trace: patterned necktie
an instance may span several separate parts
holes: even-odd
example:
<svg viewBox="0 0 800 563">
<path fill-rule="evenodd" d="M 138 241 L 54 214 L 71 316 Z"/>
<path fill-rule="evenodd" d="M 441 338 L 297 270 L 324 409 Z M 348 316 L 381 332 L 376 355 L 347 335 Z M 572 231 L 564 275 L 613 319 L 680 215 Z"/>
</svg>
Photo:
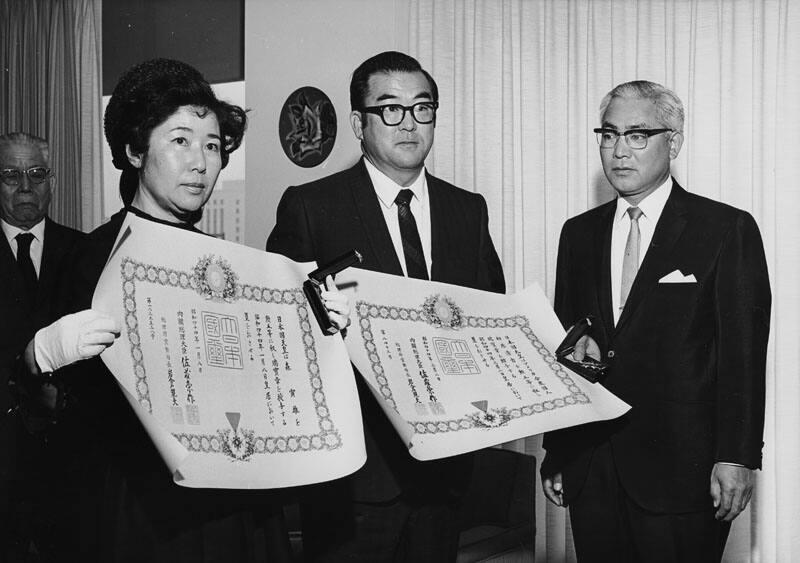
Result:
<svg viewBox="0 0 800 563">
<path fill-rule="evenodd" d="M 17 265 L 21 274 L 29 302 L 33 304 L 35 299 L 38 282 L 37 276 L 30 254 L 30 247 L 35 235 L 31 233 L 19 233 L 16 237 L 18 247 L 17 252 Z"/>
<path fill-rule="evenodd" d="M 620 301 L 620 311 L 624 308 L 626 302 L 638 270 L 639 266 L 640 234 L 638 221 L 642 214 L 642 210 L 637 207 L 630 207 L 627 211 L 631 220 L 630 229 L 626 243 L 622 271 Z"/>
<path fill-rule="evenodd" d="M 405 255 L 406 268 L 407 276 L 420 279 L 429 279 L 423 250 L 415 219 L 410 208 L 410 202 L 413 196 L 413 191 L 409 189 L 401 189 L 394 201 L 397 206 L 399 223 L 404 255 Z"/>
</svg>

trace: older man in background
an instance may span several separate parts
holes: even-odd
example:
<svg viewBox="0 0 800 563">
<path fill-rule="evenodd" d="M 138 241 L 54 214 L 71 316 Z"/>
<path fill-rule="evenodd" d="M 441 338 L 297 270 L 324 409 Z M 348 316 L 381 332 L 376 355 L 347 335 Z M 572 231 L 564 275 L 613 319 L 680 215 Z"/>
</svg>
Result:
<svg viewBox="0 0 800 563">
<path fill-rule="evenodd" d="M 28 403 L 29 408 L 53 406 L 56 399 L 56 389 L 43 381 L 15 381 L 18 392 L 13 393 L 9 383 L 13 378 L 15 360 L 35 333 L 50 316 L 54 301 L 55 280 L 63 257 L 81 235 L 78 231 L 58 224 L 47 217 L 54 184 L 54 175 L 50 167 L 48 142 L 41 138 L 27 133 L 15 132 L 0 136 L 0 225 L 3 235 L 0 247 L 0 311 L 2 317 L 0 324 L 0 522 L 0 561 L 26 560 L 32 550 L 41 553 L 48 550 L 44 544 L 52 541 L 40 505 L 46 495 L 43 481 L 48 468 L 41 466 L 45 456 L 43 438 L 31 436 L 30 417 L 21 411 L 18 399 L 23 386 L 37 396 Z"/>
</svg>

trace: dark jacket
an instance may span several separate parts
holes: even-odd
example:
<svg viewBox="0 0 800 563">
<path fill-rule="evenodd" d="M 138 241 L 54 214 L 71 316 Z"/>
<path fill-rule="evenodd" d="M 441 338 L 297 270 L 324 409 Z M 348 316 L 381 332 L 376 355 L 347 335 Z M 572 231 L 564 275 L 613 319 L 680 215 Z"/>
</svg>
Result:
<svg viewBox="0 0 800 563">
<path fill-rule="evenodd" d="M 316 261 L 322 264 L 354 248 L 364 256 L 360 268 L 396 275 L 403 275 L 378 199 L 363 160 L 349 169 L 308 184 L 287 188 L 278 207 L 277 224 L 267 240 L 267 250 L 282 254 L 296 261 Z M 365 434 L 368 461 L 361 469 L 349 477 L 311 488 L 307 496 L 316 507 L 313 520 L 330 529 L 332 514 L 342 514 L 341 507 L 354 502 L 388 504 L 401 497 L 413 504 L 458 502 L 468 484 L 472 467 L 472 456 L 468 454 L 434 461 L 421 462 L 412 458 L 361 377 L 357 377 Z M 505 285 L 501 264 L 489 234 L 487 206 L 482 196 L 458 188 L 428 174 L 427 181 L 431 221 L 431 280 L 502 293 Z M 427 541 L 412 533 L 410 539 L 397 541 Z M 445 545 L 453 539 L 441 537 L 435 540 Z M 314 533 L 306 524 L 304 534 Z"/>
<path fill-rule="evenodd" d="M 706 509 L 709 504 L 709 479 L 714 462 L 735 462 L 751 468 L 760 468 L 764 420 L 765 370 L 771 299 L 765 256 L 758 228 L 748 213 L 685 191 L 675 182 L 617 325 L 613 323 L 610 271 L 611 230 L 616 205 L 613 201 L 568 220 L 562 230 L 558 257 L 555 309 L 565 327 L 584 315 L 596 316 L 592 334 L 611 365 L 603 386 L 633 407 L 620 419 L 580 426 L 546 434 L 544 444 L 547 454 L 542 467 L 543 476 L 562 471 L 567 501 L 580 492 L 595 445 L 609 440 L 622 485 L 630 497 L 645 509 L 666 514 Z M 658 283 L 661 278 L 676 270 L 696 278 L 696 283 Z"/>
</svg>

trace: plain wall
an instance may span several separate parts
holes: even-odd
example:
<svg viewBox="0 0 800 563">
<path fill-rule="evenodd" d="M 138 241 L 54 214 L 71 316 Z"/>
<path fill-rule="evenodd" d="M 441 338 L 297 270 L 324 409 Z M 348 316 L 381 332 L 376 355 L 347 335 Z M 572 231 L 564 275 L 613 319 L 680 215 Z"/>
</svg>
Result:
<svg viewBox="0 0 800 563">
<path fill-rule="evenodd" d="M 262 250 L 275 222 L 276 207 L 286 187 L 304 183 L 339 171 L 353 164 L 361 154 L 349 122 L 349 81 L 353 70 L 367 58 L 384 50 L 408 51 L 408 4 L 403 0 L 245 0 L 245 104 L 250 110 L 246 149 L 245 244 Z M 313 86 L 323 91 L 332 101 L 337 117 L 337 136 L 333 150 L 324 162 L 313 168 L 302 168 L 291 162 L 284 153 L 279 141 L 278 125 L 281 108 L 289 95 L 301 86 Z"/>
</svg>

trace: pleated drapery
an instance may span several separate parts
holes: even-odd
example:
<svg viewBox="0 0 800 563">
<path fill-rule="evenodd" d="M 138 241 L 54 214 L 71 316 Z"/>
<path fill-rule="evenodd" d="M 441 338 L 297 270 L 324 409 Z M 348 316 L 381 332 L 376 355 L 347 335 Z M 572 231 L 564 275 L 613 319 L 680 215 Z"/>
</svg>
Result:
<svg viewBox="0 0 800 563">
<path fill-rule="evenodd" d="M 800 304 L 800 154 L 800 3 L 792 0 L 410 0 L 409 7 L 409 50 L 437 80 L 440 96 L 435 143 L 427 165 L 434 174 L 487 197 L 490 215 L 490 228 L 505 268 L 509 292 L 537 282 L 552 296 L 559 231 L 565 220 L 614 197 L 602 171 L 596 141 L 590 130 L 598 125 L 598 106 L 603 96 L 616 84 L 635 79 L 649 79 L 674 89 L 686 107 L 685 144 L 672 172 L 686 189 L 750 211 L 757 220 L 764 239 L 773 291 L 773 311 L 767 375 L 767 410 L 763 472 L 759 472 L 753 502 L 735 522 L 726 552 L 725 561 L 779 562 L 800 560 L 800 484 L 795 472 L 800 465 L 800 376 L 799 316 Z M 548 504 L 540 492 L 537 498 L 536 561 L 575 561 L 567 512 Z M 512 446 L 543 458 L 538 436 Z"/>
<path fill-rule="evenodd" d="M 101 156 L 102 138 L 100 74 L 101 70 L 101 0 L 0 0 L 0 132 L 25 131 L 49 140 L 51 165 L 55 174 L 55 181 L 50 216 L 58 222 L 78 228 L 90 229 L 99 224 L 102 192 Z"/>
</svg>

